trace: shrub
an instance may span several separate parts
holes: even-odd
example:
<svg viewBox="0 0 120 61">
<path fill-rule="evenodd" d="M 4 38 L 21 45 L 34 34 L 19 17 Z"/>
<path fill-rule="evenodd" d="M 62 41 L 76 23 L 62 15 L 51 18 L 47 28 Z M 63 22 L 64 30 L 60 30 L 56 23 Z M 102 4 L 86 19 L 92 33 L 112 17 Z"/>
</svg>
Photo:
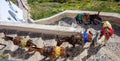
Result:
<svg viewBox="0 0 120 61">
<path fill-rule="evenodd" d="M 82 10 L 97 11 L 111 12 L 115 12 L 120 13 L 120 8 L 117 4 L 117 2 L 112 1 L 114 2 L 106 1 L 102 1 L 98 0 L 100 1 L 90 0 L 86 0 L 82 1 L 84 0 L 78 1 L 79 0 L 74 0 L 74 3 L 73 0 L 67 0 L 67 3 L 64 3 L 60 4 L 62 3 L 57 3 L 58 0 L 42 0 L 42 3 L 38 3 L 37 1 L 32 2 L 29 4 L 31 8 L 31 11 L 30 12 L 32 16 L 32 18 L 36 20 L 37 19 L 49 17 L 52 15 L 53 15 L 65 10 Z"/>
</svg>

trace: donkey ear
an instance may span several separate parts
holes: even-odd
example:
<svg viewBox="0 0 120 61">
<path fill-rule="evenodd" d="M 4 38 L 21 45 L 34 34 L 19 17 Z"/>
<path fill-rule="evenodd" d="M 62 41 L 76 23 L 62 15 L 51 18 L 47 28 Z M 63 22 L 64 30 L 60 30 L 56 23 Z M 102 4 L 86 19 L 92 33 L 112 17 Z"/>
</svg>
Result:
<svg viewBox="0 0 120 61">
<path fill-rule="evenodd" d="M 98 11 L 98 16 L 100 13 L 100 11 Z"/>
<path fill-rule="evenodd" d="M 56 34 L 56 38 L 59 38 L 58 34 L 57 36 Z"/>
<path fill-rule="evenodd" d="M 59 40 L 59 36 L 57 34 L 55 37 L 56 42 L 57 41 Z"/>
<path fill-rule="evenodd" d="M 88 32 L 92 35 L 94 34 L 90 31 Z"/>
<path fill-rule="evenodd" d="M 5 32 L 3 32 L 4 36 L 6 36 L 8 34 Z"/>
<path fill-rule="evenodd" d="M 5 39 L 5 37 L 0 37 L 3 39 Z"/>
</svg>

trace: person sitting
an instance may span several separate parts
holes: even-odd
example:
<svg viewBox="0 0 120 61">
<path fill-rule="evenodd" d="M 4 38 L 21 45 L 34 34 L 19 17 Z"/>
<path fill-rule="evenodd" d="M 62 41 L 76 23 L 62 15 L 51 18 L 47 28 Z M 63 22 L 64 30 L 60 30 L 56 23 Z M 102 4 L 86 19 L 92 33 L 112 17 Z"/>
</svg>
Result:
<svg viewBox="0 0 120 61">
<path fill-rule="evenodd" d="M 96 46 L 99 45 L 105 46 L 107 42 L 114 33 L 114 31 L 112 27 L 112 26 L 109 21 L 105 21 L 104 23 L 103 21 L 103 25 L 101 30 L 100 39 L 97 41 Z"/>
</svg>

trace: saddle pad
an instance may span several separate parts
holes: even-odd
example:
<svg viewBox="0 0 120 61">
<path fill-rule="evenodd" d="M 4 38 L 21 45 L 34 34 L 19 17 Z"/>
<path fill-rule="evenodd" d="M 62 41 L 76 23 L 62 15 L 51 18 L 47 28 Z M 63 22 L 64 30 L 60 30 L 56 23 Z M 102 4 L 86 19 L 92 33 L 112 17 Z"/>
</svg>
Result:
<svg viewBox="0 0 120 61">
<path fill-rule="evenodd" d="M 60 47 L 56 46 L 55 50 L 56 56 L 57 57 L 61 56 L 60 55 Z"/>
<path fill-rule="evenodd" d="M 88 42 L 88 34 L 85 32 L 83 33 L 84 37 L 84 43 Z"/>
<path fill-rule="evenodd" d="M 21 43 L 22 47 L 25 47 L 27 42 L 29 39 L 30 38 L 25 38 L 21 40 Z"/>
<path fill-rule="evenodd" d="M 80 13 L 78 16 L 78 20 L 81 21 L 82 19 L 82 15 L 84 14 Z"/>
</svg>

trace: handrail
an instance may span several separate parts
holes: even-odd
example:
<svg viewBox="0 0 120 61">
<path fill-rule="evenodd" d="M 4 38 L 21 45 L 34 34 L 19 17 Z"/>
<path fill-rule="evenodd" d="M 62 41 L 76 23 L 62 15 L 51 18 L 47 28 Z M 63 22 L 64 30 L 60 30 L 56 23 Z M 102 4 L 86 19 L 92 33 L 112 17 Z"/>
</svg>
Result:
<svg viewBox="0 0 120 61">
<path fill-rule="evenodd" d="M 10 29 L 20 31 L 24 31 L 35 32 L 40 33 L 51 34 L 60 35 L 69 36 L 75 34 L 82 31 L 79 31 L 82 29 L 78 29 L 71 27 L 58 26 L 56 25 L 57 26 L 53 25 L 45 25 L 35 24 L 21 23 L 10 23 L 0 22 L 0 29 Z"/>
</svg>

